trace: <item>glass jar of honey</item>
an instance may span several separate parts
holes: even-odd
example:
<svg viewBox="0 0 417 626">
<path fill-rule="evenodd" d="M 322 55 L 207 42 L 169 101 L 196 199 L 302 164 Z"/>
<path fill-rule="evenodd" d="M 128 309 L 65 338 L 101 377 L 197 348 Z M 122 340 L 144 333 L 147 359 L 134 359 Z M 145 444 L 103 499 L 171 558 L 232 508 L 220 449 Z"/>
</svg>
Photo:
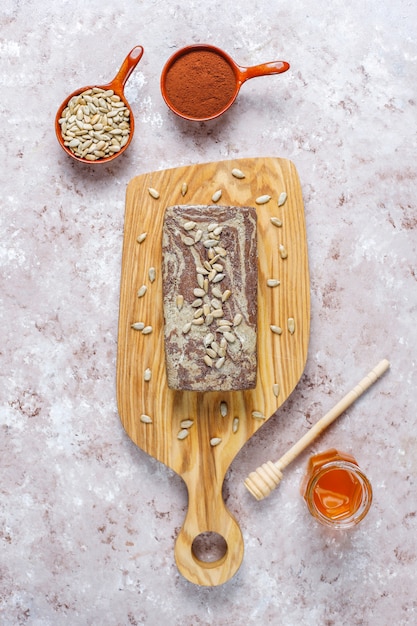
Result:
<svg viewBox="0 0 417 626">
<path fill-rule="evenodd" d="M 306 472 L 301 485 L 301 493 L 313 517 L 323 524 L 335 528 L 342 529 L 349 528 L 359 523 L 367 514 L 372 502 L 372 488 L 370 482 L 359 467 L 355 458 L 350 454 L 334 449 L 330 449 L 324 452 L 312 456 L 309 460 Z"/>
</svg>

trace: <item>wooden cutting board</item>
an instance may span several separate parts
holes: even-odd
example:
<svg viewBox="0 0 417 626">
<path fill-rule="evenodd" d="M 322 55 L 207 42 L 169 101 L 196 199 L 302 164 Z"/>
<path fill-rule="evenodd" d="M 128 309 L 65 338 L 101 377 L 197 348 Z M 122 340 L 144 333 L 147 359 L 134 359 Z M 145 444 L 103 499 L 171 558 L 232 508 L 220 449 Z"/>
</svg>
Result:
<svg viewBox="0 0 417 626">
<path fill-rule="evenodd" d="M 175 545 L 175 556 L 178 569 L 190 582 L 206 586 L 220 585 L 233 576 L 241 564 L 244 549 L 241 529 L 223 501 L 222 486 L 229 465 L 248 439 L 272 416 L 291 393 L 301 377 L 307 357 L 310 306 L 307 246 L 303 202 L 298 175 L 292 162 L 279 158 L 245 158 L 218 162 L 199 164 L 143 174 L 131 180 L 127 188 L 121 282 L 117 372 L 117 393 L 119 414 L 126 432 L 137 446 L 178 473 L 187 485 L 189 498 L 187 515 Z M 174 391 L 168 388 L 165 367 L 161 264 L 162 254 L 161 238 L 165 207 L 176 204 L 212 204 L 212 195 L 221 188 L 223 194 L 218 204 L 256 207 L 258 226 L 258 367 L 256 388 L 250 391 L 205 393 Z M 201 533 L 219 533 L 228 545 L 225 554 L 214 563 L 200 560 L 193 549 L 193 542 Z M 182 420 L 193 420 L 186 439 L 178 439 Z M 130 326 L 140 321 L 152 331 L 146 334 Z M 255 200 L 266 193 L 272 197 L 266 204 L 257 204 Z M 232 168 L 238 168 L 246 175 L 240 180 L 232 175 Z M 278 206 L 278 198 L 284 190 L 288 196 L 283 206 Z M 267 280 L 277 278 L 281 283 L 275 287 L 267 286 Z M 280 218 L 282 226 L 273 225 L 271 217 Z M 271 331 L 271 325 L 281 327 L 281 335 Z M 288 330 L 288 319 L 294 319 L 293 333 Z M 138 291 L 145 284 L 146 294 L 138 298 Z M 148 188 L 156 190 L 160 196 L 154 199 Z M 181 190 L 184 182 L 189 189 L 183 197 Z M 150 267 L 155 269 L 155 280 L 150 279 Z M 221 439 L 219 445 L 212 446 L 212 438 Z M 140 244 L 137 238 L 146 233 Z"/>
</svg>

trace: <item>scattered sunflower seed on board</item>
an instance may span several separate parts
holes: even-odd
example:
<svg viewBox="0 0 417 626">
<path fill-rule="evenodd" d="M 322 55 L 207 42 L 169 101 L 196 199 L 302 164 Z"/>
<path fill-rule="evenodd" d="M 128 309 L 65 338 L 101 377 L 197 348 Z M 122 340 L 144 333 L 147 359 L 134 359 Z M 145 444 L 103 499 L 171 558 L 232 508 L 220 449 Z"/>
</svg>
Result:
<svg viewBox="0 0 417 626">
<path fill-rule="evenodd" d="M 210 439 L 210 444 L 213 448 L 214 447 L 220 444 L 222 440 L 220 437 L 214 437 Z"/>
<path fill-rule="evenodd" d="M 194 423 L 194 421 L 190 419 L 186 419 L 181 421 L 180 425 L 182 429 L 187 429 L 191 428 Z"/>
<path fill-rule="evenodd" d="M 295 322 L 294 318 L 289 317 L 287 321 L 287 327 L 290 334 L 294 334 L 295 330 Z"/>
<path fill-rule="evenodd" d="M 181 192 L 182 196 L 185 196 L 188 190 L 188 184 L 185 182 L 183 182 L 181 188 Z"/>
<path fill-rule="evenodd" d="M 146 294 L 147 290 L 147 286 L 146 285 L 142 285 L 139 289 L 137 293 L 137 295 L 140 299 L 142 297 Z"/>
<path fill-rule="evenodd" d="M 280 243 L 279 248 L 280 255 L 282 259 L 286 259 L 288 256 L 287 250 L 283 244 L 281 244 Z"/>
<path fill-rule="evenodd" d="M 148 424 L 152 423 L 152 421 L 151 417 L 145 414 L 142 414 L 140 417 L 140 421 L 143 423 Z"/>
<path fill-rule="evenodd" d="M 255 202 L 258 204 L 265 204 L 271 200 L 271 196 L 266 194 L 264 195 L 262 195 L 256 198 Z"/>
<path fill-rule="evenodd" d="M 239 428 L 239 418 L 237 417 L 235 417 L 232 424 L 232 432 L 236 434 Z"/>
<path fill-rule="evenodd" d="M 180 430 L 177 435 L 177 438 L 181 440 L 185 439 L 189 434 L 189 430 L 186 428 L 184 428 Z"/>
<path fill-rule="evenodd" d="M 138 243 L 142 243 L 146 238 L 147 234 L 145 231 L 138 236 L 136 240 Z"/>
<path fill-rule="evenodd" d="M 222 190 L 219 189 L 213 194 L 211 199 L 213 203 L 219 201 L 222 195 Z"/>
<path fill-rule="evenodd" d="M 267 282 L 267 286 L 271 287 L 275 287 L 279 285 L 280 285 L 280 281 L 277 279 L 268 279 Z"/>
<path fill-rule="evenodd" d="M 265 420 L 266 419 L 264 414 L 262 412 L 258 411 L 254 410 L 256 411 L 252 411 L 252 417 L 255 419 Z"/>
<path fill-rule="evenodd" d="M 282 227 L 282 221 L 277 217 L 274 216 L 270 218 L 271 223 L 275 226 L 278 227 Z"/>
<path fill-rule="evenodd" d="M 280 389 L 279 388 L 279 384 L 275 383 L 272 388 L 273 392 L 276 397 L 278 397 Z"/>
<path fill-rule="evenodd" d="M 224 401 L 223 400 L 220 404 L 220 412 L 223 417 L 224 417 L 227 415 L 228 411 L 228 407 L 226 402 Z"/>
<path fill-rule="evenodd" d="M 241 179 L 245 178 L 245 174 L 239 169 L 237 168 L 233 168 L 231 173 L 232 173 L 233 176 L 239 179 Z"/>
<path fill-rule="evenodd" d="M 145 326 L 142 331 L 142 334 L 146 335 L 152 333 L 153 329 L 152 326 Z"/>
<path fill-rule="evenodd" d="M 144 379 L 147 383 L 148 382 L 151 380 L 152 373 L 150 368 L 146 368 L 144 372 Z"/>
<path fill-rule="evenodd" d="M 275 334 L 281 335 L 282 333 L 282 328 L 276 325 L 270 325 L 270 327 L 271 331 Z"/>
<path fill-rule="evenodd" d="M 287 193 L 284 191 L 283 193 L 282 191 L 278 199 L 278 205 L 279 207 L 283 205 L 286 202 L 287 198 Z"/>
<path fill-rule="evenodd" d="M 160 196 L 159 192 L 155 189 L 151 187 L 149 187 L 148 190 L 149 194 L 155 199 L 158 199 Z"/>
</svg>

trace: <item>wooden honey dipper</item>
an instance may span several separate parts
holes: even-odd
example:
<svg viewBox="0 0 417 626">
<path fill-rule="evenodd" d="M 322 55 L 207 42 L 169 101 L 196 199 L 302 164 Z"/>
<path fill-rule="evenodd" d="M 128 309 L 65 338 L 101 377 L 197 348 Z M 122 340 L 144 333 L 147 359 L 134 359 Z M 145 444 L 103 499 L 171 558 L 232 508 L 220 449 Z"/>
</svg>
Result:
<svg viewBox="0 0 417 626">
<path fill-rule="evenodd" d="M 384 359 L 375 367 L 349 392 L 302 437 L 276 462 L 268 461 L 249 474 L 244 483 L 246 487 L 249 491 L 257 500 L 261 500 L 269 495 L 278 485 L 283 477 L 282 470 L 286 467 L 334 421 L 338 417 L 377 380 L 389 368 L 390 364 L 388 360 Z"/>
</svg>

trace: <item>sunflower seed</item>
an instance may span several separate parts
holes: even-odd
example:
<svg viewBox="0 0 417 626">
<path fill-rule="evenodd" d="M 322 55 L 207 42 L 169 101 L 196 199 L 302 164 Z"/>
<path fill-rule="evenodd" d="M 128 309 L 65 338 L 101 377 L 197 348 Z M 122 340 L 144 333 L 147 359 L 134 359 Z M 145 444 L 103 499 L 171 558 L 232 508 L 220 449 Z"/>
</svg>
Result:
<svg viewBox="0 0 417 626">
<path fill-rule="evenodd" d="M 213 239 L 208 239 L 203 242 L 204 247 L 209 248 L 215 247 L 218 242 L 217 240 Z"/>
<path fill-rule="evenodd" d="M 216 361 L 215 366 L 217 369 L 221 369 L 225 362 L 225 356 L 222 356 Z"/>
<path fill-rule="evenodd" d="M 147 290 L 147 286 L 146 285 L 142 285 L 139 290 L 138 289 L 137 295 L 140 299 L 142 297 L 146 294 Z"/>
<path fill-rule="evenodd" d="M 191 322 L 187 322 L 182 328 L 182 332 L 183 334 L 187 334 L 190 330 L 192 325 Z"/>
<path fill-rule="evenodd" d="M 142 243 L 145 239 L 147 235 L 147 234 L 145 231 L 138 236 L 136 240 L 138 243 Z"/>
<path fill-rule="evenodd" d="M 223 273 L 218 273 L 212 280 L 213 284 L 222 281 L 225 276 L 225 274 Z"/>
<path fill-rule="evenodd" d="M 154 267 L 150 267 L 148 273 L 149 279 L 152 284 L 155 281 L 156 277 L 156 270 Z"/>
<path fill-rule="evenodd" d="M 158 199 L 160 196 L 159 192 L 155 189 L 151 187 L 149 187 L 148 190 L 149 194 L 155 199 Z M 114 132 L 112 131 L 111 131 L 109 132 Z"/>
<path fill-rule="evenodd" d="M 194 308 L 198 308 L 203 304 L 203 300 L 200 298 L 198 298 L 192 302 L 191 307 Z"/>
<path fill-rule="evenodd" d="M 243 316 L 239 313 L 237 313 L 234 317 L 233 322 L 233 326 L 237 326 L 242 322 L 243 318 Z"/>
<path fill-rule="evenodd" d="M 192 320 L 192 324 L 195 325 L 203 325 L 205 322 L 204 318 L 202 316 L 198 318 Z"/>
<path fill-rule="evenodd" d="M 181 421 L 180 425 L 182 429 L 187 429 L 191 428 L 194 423 L 194 421 L 189 419 L 187 420 L 185 420 Z"/>
<path fill-rule="evenodd" d="M 220 444 L 222 440 L 222 439 L 218 437 L 215 437 L 210 439 L 210 444 L 213 448 L 214 447 Z"/>
<path fill-rule="evenodd" d="M 213 269 L 217 272 L 222 272 L 223 270 L 223 266 L 221 264 L 217 263 L 213 263 L 212 266 Z"/>
<path fill-rule="evenodd" d="M 198 224 L 194 221 L 186 221 L 188 222 L 184 223 L 183 228 L 187 231 L 193 230 L 196 226 Z"/>
<path fill-rule="evenodd" d="M 223 226 L 217 226 L 213 231 L 213 235 L 217 237 L 221 237 L 220 236 L 223 230 Z"/>
<path fill-rule="evenodd" d="M 225 332 L 224 334 L 224 338 L 226 339 L 228 343 L 233 343 L 236 341 L 236 337 L 233 333 L 229 332 Z"/>
<path fill-rule="evenodd" d="M 222 257 L 226 257 L 227 256 L 227 252 L 223 247 L 219 246 L 215 246 L 214 248 L 214 252 L 218 255 Z"/>
<path fill-rule="evenodd" d="M 208 333 L 204 338 L 204 344 L 206 347 L 211 345 L 211 344 L 214 340 L 214 336 L 212 333 Z"/>
<path fill-rule="evenodd" d="M 145 414 L 142 414 L 140 417 L 140 421 L 144 423 L 148 424 L 152 423 L 152 421 L 151 417 Z"/>
<path fill-rule="evenodd" d="M 280 281 L 276 279 L 268 279 L 267 282 L 267 286 L 271 287 L 275 287 L 279 285 L 280 283 Z"/>
<path fill-rule="evenodd" d="M 274 384 L 272 388 L 273 392 L 276 397 L 278 397 L 280 389 L 279 390 L 279 386 L 278 384 Z"/>
<path fill-rule="evenodd" d="M 237 417 L 235 417 L 232 424 L 232 429 L 233 433 L 237 433 L 237 432 L 239 428 L 239 418 Z"/>
<path fill-rule="evenodd" d="M 197 274 L 197 281 L 198 285 L 200 288 L 204 288 L 204 276 L 202 274 L 198 273 Z"/>
<path fill-rule="evenodd" d="M 190 246 L 194 245 L 195 241 L 195 239 L 187 236 L 188 237 L 184 237 L 183 241 L 185 245 Z"/>
<path fill-rule="evenodd" d="M 211 345 L 211 347 L 216 353 L 217 354 L 220 348 L 220 346 L 217 341 L 213 341 L 210 345 Z"/>
<path fill-rule="evenodd" d="M 131 325 L 131 327 L 132 329 L 137 330 L 143 330 L 145 326 L 146 325 L 142 322 L 136 322 Z"/>
<path fill-rule="evenodd" d="M 282 222 L 279 218 L 275 217 L 271 217 L 270 220 L 273 225 L 277 227 L 281 227 L 282 226 Z"/>
<path fill-rule="evenodd" d="M 213 318 L 220 318 L 224 316 L 224 313 L 222 309 L 217 309 L 213 311 L 212 310 L 211 316 L 212 314 Z"/>
<path fill-rule="evenodd" d="M 270 328 L 273 333 L 280 335 L 282 334 L 282 328 L 278 326 L 274 325 L 271 325 Z"/>
<path fill-rule="evenodd" d="M 213 298 L 211 301 L 211 305 L 213 309 L 221 309 L 222 307 L 222 302 L 217 299 Z"/>
<path fill-rule="evenodd" d="M 211 357 L 206 354 L 203 359 L 205 364 L 210 367 L 214 366 L 213 365 L 213 359 Z"/>
<path fill-rule="evenodd" d="M 201 266 L 197 266 L 196 269 L 197 274 L 208 275 L 209 271 L 205 268 Z"/>
<path fill-rule="evenodd" d="M 142 334 L 147 335 L 147 334 L 151 334 L 153 330 L 152 326 L 145 326 L 142 331 Z"/>
<path fill-rule="evenodd" d="M 280 255 L 282 259 L 286 259 L 288 256 L 287 250 L 283 244 L 281 244 L 280 243 L 279 248 Z"/>
<path fill-rule="evenodd" d="M 205 303 L 204 305 L 203 303 L 203 314 L 206 318 L 211 312 L 211 308 L 209 304 Z"/>
<path fill-rule="evenodd" d="M 292 335 L 295 331 L 295 322 L 294 318 L 289 317 L 287 321 L 287 326 L 288 330 Z"/>
<path fill-rule="evenodd" d="M 224 401 L 223 400 L 220 404 L 220 412 L 223 417 L 224 417 L 227 415 L 228 411 L 228 407 L 226 402 Z"/>
<path fill-rule="evenodd" d="M 265 420 L 266 418 L 264 414 L 262 412 L 258 411 L 252 411 L 252 417 L 255 419 Z"/>
<path fill-rule="evenodd" d="M 211 199 L 213 201 L 211 202 L 216 202 L 221 198 L 222 194 L 222 190 L 218 189 L 213 195 Z"/>
<path fill-rule="evenodd" d="M 149 368 L 147 368 L 144 373 L 144 380 L 147 382 L 151 380 L 151 369 Z"/>
<path fill-rule="evenodd" d="M 181 188 L 181 192 L 182 196 L 185 196 L 188 190 L 188 186 L 186 182 L 183 182 Z"/>
<path fill-rule="evenodd" d="M 200 298 L 204 297 L 206 292 L 201 288 L 195 288 L 193 291 L 194 295 L 198 298 Z"/>
<path fill-rule="evenodd" d="M 176 305 L 178 310 L 180 311 L 182 308 L 184 303 L 184 299 L 183 295 L 179 294 L 176 299 Z"/>
<path fill-rule="evenodd" d="M 212 232 L 219 226 L 218 222 L 212 222 L 207 226 L 207 230 L 208 232 Z"/>
<path fill-rule="evenodd" d="M 266 195 L 262 195 L 257 198 L 256 198 L 255 202 L 258 204 L 264 204 L 270 201 L 271 197 L 270 195 L 264 194 Z"/>
<path fill-rule="evenodd" d="M 211 325 L 214 319 L 213 315 L 211 313 L 206 316 L 205 321 L 206 325 L 209 326 Z"/>
<path fill-rule="evenodd" d="M 231 173 L 232 173 L 233 176 L 239 179 L 241 179 L 245 178 L 245 174 L 239 169 L 238 168 L 234 168 Z"/>
<path fill-rule="evenodd" d="M 281 193 L 278 199 L 278 205 L 279 207 L 283 205 L 286 201 L 287 200 L 287 196 L 286 192 L 281 192 Z"/>
<path fill-rule="evenodd" d="M 194 241 L 196 243 L 197 243 L 201 240 L 203 233 L 204 232 L 200 229 L 198 229 L 195 234 Z"/>
<path fill-rule="evenodd" d="M 212 359 L 215 359 L 217 357 L 217 353 L 211 348 L 207 348 L 206 351 L 207 355 Z"/>
<path fill-rule="evenodd" d="M 198 308 L 195 312 L 193 316 L 194 320 L 195 319 L 202 317 L 203 313 L 203 308 Z"/>
<path fill-rule="evenodd" d="M 189 436 L 189 430 L 185 428 L 183 428 L 178 432 L 177 437 L 180 440 L 182 440 Z"/>
<path fill-rule="evenodd" d="M 216 297 L 217 298 L 222 299 L 223 294 L 219 287 L 213 287 L 211 291 L 212 295 Z"/>
</svg>

